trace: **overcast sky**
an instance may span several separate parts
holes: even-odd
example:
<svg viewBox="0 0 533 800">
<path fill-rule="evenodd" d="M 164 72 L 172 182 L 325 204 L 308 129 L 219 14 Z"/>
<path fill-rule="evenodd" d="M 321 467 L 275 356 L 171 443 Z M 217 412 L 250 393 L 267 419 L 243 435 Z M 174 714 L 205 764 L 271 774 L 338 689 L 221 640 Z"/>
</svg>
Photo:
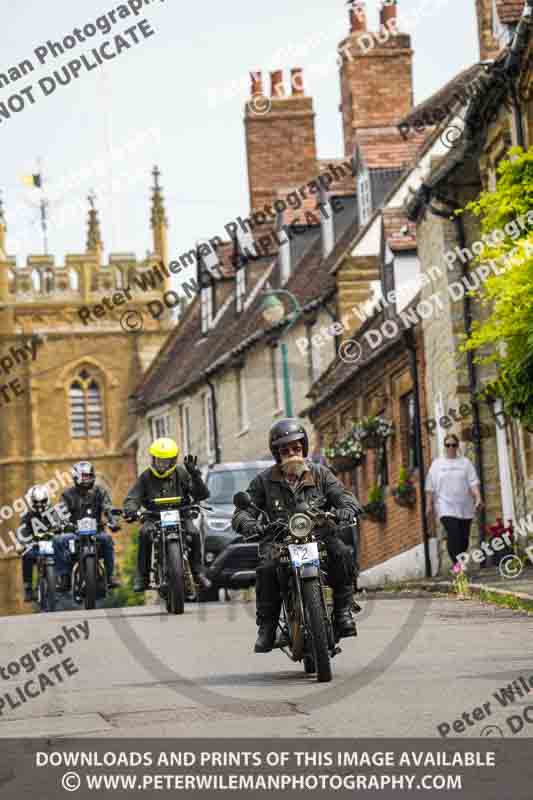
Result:
<svg viewBox="0 0 533 800">
<path fill-rule="evenodd" d="M 259 69 L 267 70 L 303 67 L 306 91 L 314 97 L 318 153 L 322 159 L 343 156 L 336 46 L 348 33 L 348 14 L 345 0 L 270 0 L 260 4 L 234 0 L 224 3 L 186 3 L 175 0 L 152 0 L 138 17 L 123 18 L 107 35 L 99 34 L 56 59 L 50 57 L 40 67 L 33 51 L 48 40 L 56 41 L 118 6 L 119 2 L 48 0 L 16 0 L 5 15 L 0 74 L 28 57 L 39 69 L 0 90 L 0 104 L 26 86 L 33 85 L 36 103 L 0 123 L 0 181 L 10 233 L 7 250 L 13 254 L 17 234 L 19 263 L 29 253 L 43 253 L 36 204 L 39 194 L 21 184 L 21 175 L 36 171 L 39 156 L 50 193 L 49 251 L 62 263 L 65 253 L 85 251 L 87 193 L 92 188 L 96 192 L 106 253 L 129 251 L 143 257 L 152 244 L 149 223 L 150 173 L 155 162 L 160 165 L 169 222 L 170 257 L 174 258 L 192 246 L 198 238 L 220 235 L 226 222 L 248 210 L 243 111 L 249 92 L 249 71 Z M 413 44 L 415 102 L 420 102 L 479 57 L 473 0 L 399 0 L 399 19 L 409 17 Z M 156 34 L 134 46 L 90 72 L 83 69 L 77 80 L 45 97 L 37 85 L 39 79 L 146 17 Z M 377 31 L 378 0 L 368 1 L 370 28 Z M 90 175 L 74 178 L 85 167 Z M 130 153 L 119 156 L 125 145 Z"/>
</svg>

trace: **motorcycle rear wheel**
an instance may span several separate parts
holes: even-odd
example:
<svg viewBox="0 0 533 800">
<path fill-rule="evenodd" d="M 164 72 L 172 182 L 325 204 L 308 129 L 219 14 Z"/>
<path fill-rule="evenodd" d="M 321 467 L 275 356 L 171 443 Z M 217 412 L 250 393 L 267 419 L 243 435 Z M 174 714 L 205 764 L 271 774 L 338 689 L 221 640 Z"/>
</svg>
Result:
<svg viewBox="0 0 533 800">
<path fill-rule="evenodd" d="M 302 590 L 308 628 L 311 635 L 312 656 L 316 667 L 317 682 L 328 682 L 332 680 L 332 674 L 328 643 L 328 638 L 320 585 L 318 580 L 303 581 Z"/>
<path fill-rule="evenodd" d="M 174 614 L 183 614 L 185 607 L 185 587 L 182 556 L 178 542 L 174 541 L 168 543 L 167 550 L 167 570 L 168 574 L 167 607 L 168 612 Z"/>
</svg>

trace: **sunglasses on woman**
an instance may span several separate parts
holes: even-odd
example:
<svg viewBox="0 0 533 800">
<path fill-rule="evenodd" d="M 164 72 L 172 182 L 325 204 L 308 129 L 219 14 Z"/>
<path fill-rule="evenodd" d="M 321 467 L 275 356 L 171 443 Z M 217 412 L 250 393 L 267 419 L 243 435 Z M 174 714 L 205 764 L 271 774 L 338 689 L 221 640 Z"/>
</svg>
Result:
<svg viewBox="0 0 533 800">
<path fill-rule="evenodd" d="M 458 444 L 454 442 L 447 442 L 449 443 L 445 443 L 445 447 L 450 448 L 458 448 Z"/>
</svg>

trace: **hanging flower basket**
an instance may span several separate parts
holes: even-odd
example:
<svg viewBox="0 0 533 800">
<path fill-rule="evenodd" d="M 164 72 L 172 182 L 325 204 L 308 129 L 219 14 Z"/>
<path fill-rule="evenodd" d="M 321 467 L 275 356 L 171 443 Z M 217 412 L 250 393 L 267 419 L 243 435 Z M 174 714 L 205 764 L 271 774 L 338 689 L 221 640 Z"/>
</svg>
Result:
<svg viewBox="0 0 533 800">
<path fill-rule="evenodd" d="M 325 455 L 333 464 L 336 469 L 343 471 L 352 469 L 361 464 L 365 457 L 365 452 L 360 442 L 350 433 L 344 439 L 325 449 Z"/>
<path fill-rule="evenodd" d="M 351 470 L 361 465 L 365 459 L 365 455 L 364 453 L 360 455 L 337 455 L 332 458 L 331 461 L 335 469 L 342 471 L 346 471 Z"/>
<path fill-rule="evenodd" d="M 386 505 L 384 499 L 384 492 L 382 487 L 378 485 L 374 485 L 369 491 L 368 502 L 363 508 L 366 517 L 371 520 L 378 523 L 384 523 L 386 520 Z"/>
<path fill-rule="evenodd" d="M 386 522 L 386 505 L 382 500 L 377 502 L 371 502 L 367 504 L 363 507 L 365 516 L 367 518 L 374 522 L 382 524 Z"/>
<path fill-rule="evenodd" d="M 396 489 L 392 491 L 396 504 L 402 507 L 411 508 L 415 506 L 417 499 L 416 490 L 414 486 L 401 490 Z"/>
<path fill-rule="evenodd" d="M 400 506 L 405 507 L 413 507 L 416 503 L 417 498 L 416 493 L 416 488 L 411 479 L 408 470 L 404 467 L 400 468 L 398 484 L 392 491 L 392 493 L 396 503 Z"/>
<path fill-rule="evenodd" d="M 393 423 L 381 417 L 367 417 L 355 423 L 352 433 L 352 436 L 358 440 L 365 449 L 379 449 L 387 439 L 393 435 L 394 431 Z"/>
</svg>

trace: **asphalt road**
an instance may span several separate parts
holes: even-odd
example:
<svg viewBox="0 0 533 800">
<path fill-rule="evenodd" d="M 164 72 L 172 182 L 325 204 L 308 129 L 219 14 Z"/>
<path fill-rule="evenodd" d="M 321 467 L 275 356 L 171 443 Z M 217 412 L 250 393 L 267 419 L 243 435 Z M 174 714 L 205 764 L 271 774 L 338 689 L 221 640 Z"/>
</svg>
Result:
<svg viewBox="0 0 533 800">
<path fill-rule="evenodd" d="M 447 598 L 413 599 L 392 597 L 367 601 L 358 619 L 359 637 L 341 641 L 343 652 L 334 659 L 334 680 L 320 685 L 278 651 L 257 656 L 252 652 L 255 635 L 255 606 L 240 602 L 188 606 L 183 617 L 170 617 L 157 606 L 93 611 L 77 611 L 0 618 L 0 693 L 0 736 L 180 737 L 273 736 L 438 737 L 437 727 L 490 702 L 483 718 L 449 736 L 514 735 L 506 721 L 510 714 L 520 715 L 531 702 L 533 719 L 533 695 L 517 696 L 511 707 L 503 708 L 492 694 L 521 676 L 533 680 L 533 663 L 529 650 L 533 621 L 528 615 L 470 601 L 461 603 Z M 78 630 L 79 638 L 66 642 L 64 625 Z M 38 647 L 39 664 L 24 659 L 24 667 L 19 660 Z M 55 637 L 65 637 L 64 651 L 61 638 L 56 640 L 52 654 L 40 647 Z M 533 736 L 533 723 L 525 722 L 519 735 Z M 39 685 L 38 673 L 49 676 L 43 688 Z M 33 697 L 22 694 L 30 679 Z M 56 667 L 63 659 L 70 659 L 68 666 Z"/>
</svg>

